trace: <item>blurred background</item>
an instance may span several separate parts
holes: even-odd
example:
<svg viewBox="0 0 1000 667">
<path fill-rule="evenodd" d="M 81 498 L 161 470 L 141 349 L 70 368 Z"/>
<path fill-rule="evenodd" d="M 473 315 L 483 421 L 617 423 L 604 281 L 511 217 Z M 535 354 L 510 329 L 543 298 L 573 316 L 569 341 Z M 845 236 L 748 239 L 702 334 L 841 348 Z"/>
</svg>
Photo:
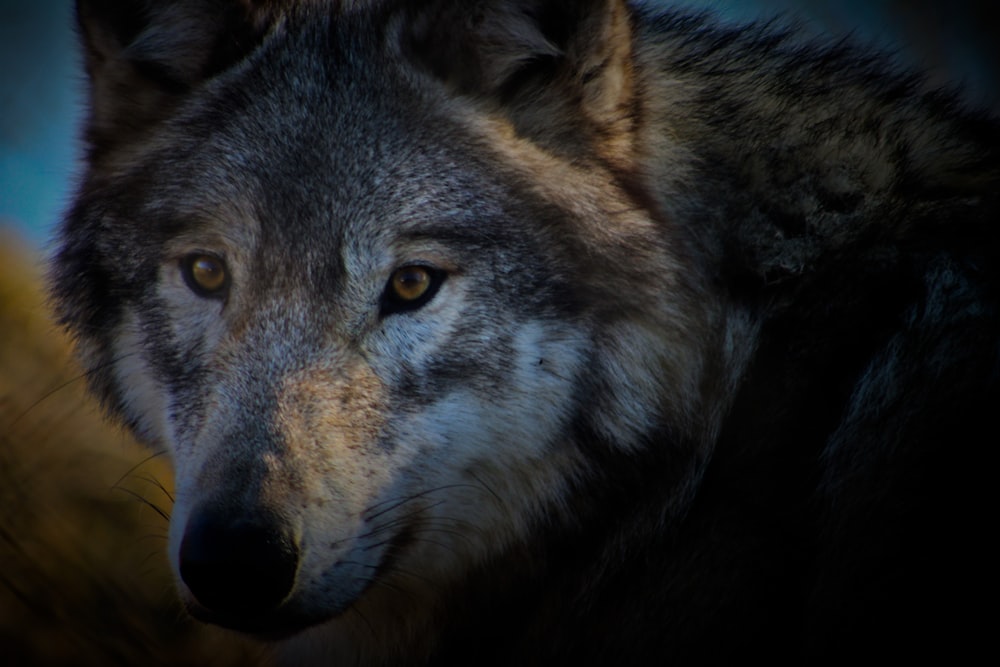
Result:
<svg viewBox="0 0 1000 667">
<path fill-rule="evenodd" d="M 239 638 L 189 622 L 176 602 L 165 559 L 167 517 L 172 503 L 170 473 L 161 457 L 137 447 L 125 434 L 101 421 L 99 409 L 84 395 L 82 378 L 69 356 L 67 342 L 51 321 L 41 288 L 41 258 L 55 224 L 71 197 L 79 152 L 76 133 L 80 121 L 83 84 L 72 25 L 72 0 L 0 0 L 0 663 L 13 666 L 48 665 L 259 665 L 265 652 Z M 901 61 L 928 71 L 936 83 L 965 85 L 971 103 L 999 111 L 1000 53 L 996 24 L 989 12 L 996 0 L 685 0 L 688 6 L 713 9 L 728 21 L 743 21 L 782 13 L 802 23 L 807 31 L 819 36 L 848 34 L 897 52 Z"/>
<path fill-rule="evenodd" d="M 79 120 L 82 83 L 74 41 L 71 0 L 0 0 L 0 224 L 14 227 L 34 245 L 43 243 L 67 202 L 78 152 L 74 134 Z M 678 4 L 711 9 L 732 20 L 745 20 L 782 13 L 799 19 L 815 34 L 844 34 L 851 32 L 863 40 L 876 42 L 899 51 L 901 59 L 931 72 L 936 81 L 965 83 L 975 104 L 996 107 L 1000 76 L 1000 49 L 997 24 L 989 10 L 996 8 L 995 0 L 725 0 L 685 0 Z"/>
</svg>

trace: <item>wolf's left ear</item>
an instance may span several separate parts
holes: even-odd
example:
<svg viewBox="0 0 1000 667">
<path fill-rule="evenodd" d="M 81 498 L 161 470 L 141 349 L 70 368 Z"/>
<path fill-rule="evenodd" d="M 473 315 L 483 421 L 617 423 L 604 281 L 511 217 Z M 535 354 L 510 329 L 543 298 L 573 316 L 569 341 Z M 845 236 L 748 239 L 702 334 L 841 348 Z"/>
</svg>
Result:
<svg viewBox="0 0 1000 667">
<path fill-rule="evenodd" d="M 90 86 L 90 114 L 87 130 L 92 159 L 97 159 L 107 150 L 130 141 L 170 113 L 191 89 L 237 62 L 255 48 L 280 13 L 281 0 L 76 0 L 77 23 L 84 52 L 84 62 Z"/>
<path fill-rule="evenodd" d="M 541 143 L 565 149 L 571 137 L 607 140 L 628 130 L 631 122 L 630 106 L 633 98 L 632 33 L 626 0 L 429 0 L 410 10 L 403 34 L 403 46 L 437 76 L 462 93 L 496 102 L 513 122 L 519 133 Z"/>
</svg>

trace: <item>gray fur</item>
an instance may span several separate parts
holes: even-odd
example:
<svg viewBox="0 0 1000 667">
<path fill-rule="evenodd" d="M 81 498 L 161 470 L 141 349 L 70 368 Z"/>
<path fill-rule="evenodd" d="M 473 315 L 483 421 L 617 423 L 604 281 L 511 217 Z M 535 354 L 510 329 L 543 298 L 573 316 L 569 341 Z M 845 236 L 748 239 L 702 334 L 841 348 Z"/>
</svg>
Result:
<svg viewBox="0 0 1000 667">
<path fill-rule="evenodd" d="M 53 261 L 52 290 L 96 391 L 112 415 L 173 458 L 178 483 L 169 546 L 183 600 L 197 617 L 269 639 L 286 639 L 278 653 L 292 664 L 566 664 L 710 663 L 755 657 L 794 662 L 962 653 L 980 620 L 962 606 L 985 575 L 976 525 L 986 516 L 980 433 L 1000 397 L 998 242 L 1000 132 L 996 122 L 849 43 L 815 44 L 770 26 L 718 27 L 705 15 L 657 12 L 614 0 L 431 0 L 427 2 L 149 4 L 112 16 L 100 1 L 79 3 L 92 87 L 88 167 Z M 413 265 L 430 268 L 434 292 L 414 306 L 391 301 L 392 272 Z M 217 293 L 199 293 L 184 266 L 204 254 L 224 260 L 229 282 Z"/>
</svg>

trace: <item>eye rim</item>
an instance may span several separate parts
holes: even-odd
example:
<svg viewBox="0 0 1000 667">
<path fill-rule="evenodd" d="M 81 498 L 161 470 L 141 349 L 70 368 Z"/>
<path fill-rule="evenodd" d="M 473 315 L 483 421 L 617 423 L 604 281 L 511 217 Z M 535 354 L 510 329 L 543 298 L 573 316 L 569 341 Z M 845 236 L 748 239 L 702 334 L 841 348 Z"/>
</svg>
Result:
<svg viewBox="0 0 1000 667">
<path fill-rule="evenodd" d="M 391 272 L 384 288 L 381 301 L 381 317 L 399 313 L 415 311 L 421 308 L 434 298 L 447 275 L 446 272 L 436 267 L 421 263 L 408 263 L 400 266 Z M 408 298 L 396 291 L 396 278 L 402 273 L 407 271 L 419 271 L 427 274 L 427 285 L 420 294 L 412 298 Z"/>
<path fill-rule="evenodd" d="M 215 253 L 204 251 L 197 251 L 186 255 L 180 260 L 181 272 L 187 286 L 193 293 L 200 297 L 210 299 L 224 299 L 228 293 L 230 282 L 230 274 L 225 258 Z M 198 263 L 206 260 L 216 263 L 221 272 L 221 278 L 217 283 L 206 285 L 196 277 L 196 267 Z"/>
</svg>

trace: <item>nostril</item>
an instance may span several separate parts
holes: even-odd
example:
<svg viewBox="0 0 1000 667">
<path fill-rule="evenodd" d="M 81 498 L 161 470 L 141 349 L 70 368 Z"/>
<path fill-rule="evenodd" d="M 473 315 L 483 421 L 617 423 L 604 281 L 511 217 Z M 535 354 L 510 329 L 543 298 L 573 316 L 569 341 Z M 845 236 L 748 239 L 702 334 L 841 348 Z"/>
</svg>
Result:
<svg viewBox="0 0 1000 667">
<path fill-rule="evenodd" d="M 191 517 L 181 544 L 179 564 L 181 578 L 201 605 L 212 611 L 242 615 L 274 609 L 288 596 L 293 587 L 298 564 L 298 551 L 294 543 L 275 521 L 235 517 L 222 513 L 200 512 Z"/>
</svg>

